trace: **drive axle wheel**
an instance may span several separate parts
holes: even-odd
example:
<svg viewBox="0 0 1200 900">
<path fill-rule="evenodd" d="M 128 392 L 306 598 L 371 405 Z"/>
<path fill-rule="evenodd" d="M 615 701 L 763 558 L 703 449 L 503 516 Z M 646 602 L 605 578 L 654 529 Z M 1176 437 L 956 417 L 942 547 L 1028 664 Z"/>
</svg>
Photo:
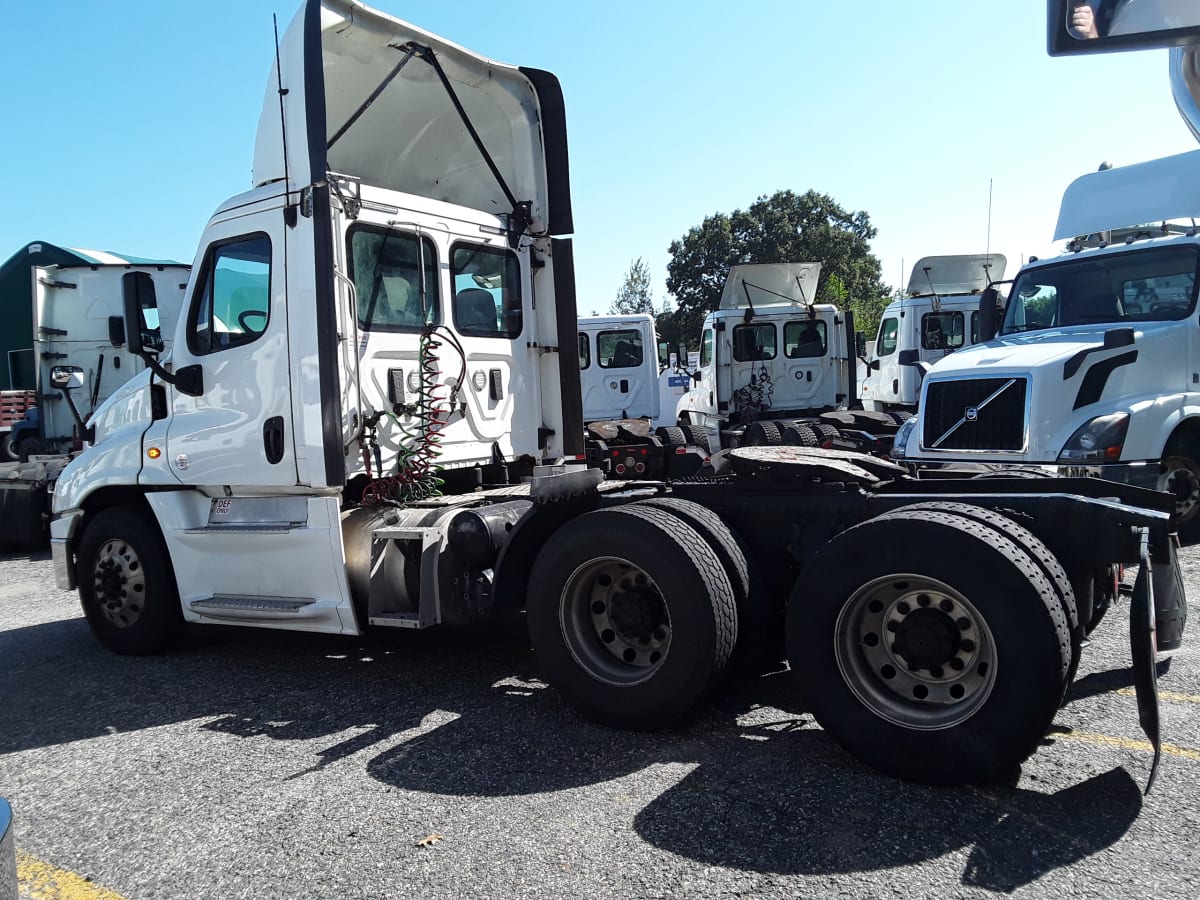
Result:
<svg viewBox="0 0 1200 900">
<path fill-rule="evenodd" d="M 1071 663 L 1071 632 L 1057 591 L 1038 563 L 1016 542 L 983 522 L 952 513 L 926 509 L 900 509 L 848 529 L 830 540 L 807 564 L 791 595 L 786 630 L 788 657 L 813 715 L 825 730 L 855 757 L 893 776 L 936 784 L 982 783 L 1009 777 L 1039 744 L 1053 720 Z"/>
<path fill-rule="evenodd" d="M 919 575 L 903 574 L 875 580 L 859 589 L 846 602 L 836 624 L 836 650 L 839 672 L 856 697 L 876 715 L 897 724 L 921 730 L 947 728 L 966 720 L 987 700 L 996 679 L 996 646 L 986 621 L 969 601 L 955 589 L 939 581 Z"/>
<path fill-rule="evenodd" d="M 663 509 L 629 504 L 585 513 L 559 528 L 544 546 L 534 565 L 527 592 L 529 634 L 545 678 L 575 707 L 592 720 L 614 727 L 648 730 L 672 726 L 693 712 L 722 674 L 737 638 L 737 614 L 734 591 L 721 561 L 705 539 L 686 522 Z"/>
<path fill-rule="evenodd" d="M 671 646 L 671 620 L 661 592 L 650 576 L 629 561 L 613 557 L 605 557 L 583 564 L 573 573 L 564 587 L 561 611 L 563 634 L 573 656 L 594 678 L 611 685 L 634 685 L 651 678 L 665 660 Z"/>
<path fill-rule="evenodd" d="M 114 508 L 99 513 L 86 527 L 79 545 L 76 574 L 82 608 L 93 633 L 103 645 L 118 653 L 136 655 L 155 653 L 168 648 L 181 633 L 183 621 L 173 574 L 160 535 L 141 516 L 129 510 Z"/>
</svg>

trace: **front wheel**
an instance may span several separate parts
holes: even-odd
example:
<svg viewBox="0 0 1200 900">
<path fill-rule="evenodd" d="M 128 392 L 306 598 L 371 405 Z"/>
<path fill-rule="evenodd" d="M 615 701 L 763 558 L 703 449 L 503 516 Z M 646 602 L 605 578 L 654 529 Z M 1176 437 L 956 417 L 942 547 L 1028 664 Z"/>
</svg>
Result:
<svg viewBox="0 0 1200 900">
<path fill-rule="evenodd" d="M 108 649 L 125 655 L 147 655 L 168 649 L 178 638 L 184 625 L 173 571 L 161 536 L 142 516 L 128 509 L 112 508 L 101 512 L 87 525 L 79 545 L 76 575 L 83 612 L 96 638 Z"/>
<path fill-rule="evenodd" d="M 1184 455 L 1171 455 L 1162 460 L 1159 481 L 1159 490 L 1173 494 L 1175 498 L 1175 527 L 1182 534 L 1186 533 L 1189 537 L 1194 537 L 1200 521 L 1200 466 L 1195 459 Z"/>
<path fill-rule="evenodd" d="M 948 513 L 929 510 L 900 510 L 851 528 L 831 540 L 804 569 L 817 574 L 798 581 L 789 606 L 786 632 L 789 661 L 815 717 L 825 730 L 857 758 L 893 776 L 934 784 L 986 783 L 1010 776 L 1038 745 L 1054 718 L 1071 661 L 1070 629 L 1054 587 L 1034 560 L 1012 540 L 983 523 Z"/>
</svg>

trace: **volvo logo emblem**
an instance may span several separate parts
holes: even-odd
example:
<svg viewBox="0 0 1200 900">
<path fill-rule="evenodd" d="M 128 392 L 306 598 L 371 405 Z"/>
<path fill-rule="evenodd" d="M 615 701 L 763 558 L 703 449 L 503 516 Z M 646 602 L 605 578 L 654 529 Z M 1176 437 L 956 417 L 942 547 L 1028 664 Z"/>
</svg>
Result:
<svg viewBox="0 0 1200 900">
<path fill-rule="evenodd" d="M 964 419 L 969 422 L 973 422 L 977 420 L 979 411 L 977 407 L 972 406 L 966 408 L 964 412 Z"/>
</svg>

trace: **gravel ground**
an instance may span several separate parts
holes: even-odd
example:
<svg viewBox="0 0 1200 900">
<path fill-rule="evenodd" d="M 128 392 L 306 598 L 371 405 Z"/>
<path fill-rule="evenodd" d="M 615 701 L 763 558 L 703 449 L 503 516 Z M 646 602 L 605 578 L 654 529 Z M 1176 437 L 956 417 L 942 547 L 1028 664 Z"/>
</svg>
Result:
<svg viewBox="0 0 1200 900">
<path fill-rule="evenodd" d="M 114 657 L 92 639 L 73 595 L 55 590 L 47 557 L 0 556 L 0 791 L 16 809 L 18 849 L 130 898 L 391 897 L 418 891 L 423 898 L 490 897 L 958 896 L 1193 897 L 1200 895 L 1200 705 L 1195 618 L 1188 626 L 1190 645 L 1159 660 L 1167 752 L 1153 793 L 1141 796 L 1150 765 L 1129 688 L 1127 606 L 1115 608 L 1095 636 L 1054 730 L 1014 785 L 980 789 L 930 789 L 882 777 L 854 762 L 804 713 L 784 672 L 733 685 L 687 730 L 655 735 L 618 733 L 583 722 L 540 682 L 520 621 L 476 631 L 391 634 L 368 641 L 227 628 L 194 629 L 184 647 L 168 656 L 144 659 Z M 1200 547 L 1181 553 L 1190 595 L 1200 595 Z"/>
</svg>

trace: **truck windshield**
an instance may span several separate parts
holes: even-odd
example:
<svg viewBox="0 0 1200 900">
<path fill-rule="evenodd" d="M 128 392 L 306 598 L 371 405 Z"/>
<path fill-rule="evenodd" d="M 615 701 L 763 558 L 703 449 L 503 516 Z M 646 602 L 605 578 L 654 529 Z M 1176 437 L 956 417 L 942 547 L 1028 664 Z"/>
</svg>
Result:
<svg viewBox="0 0 1200 900">
<path fill-rule="evenodd" d="M 1188 246 L 1133 250 L 1113 255 L 1073 258 L 1069 261 L 1024 272 L 1018 276 L 1009 295 L 1001 335 L 1049 328 L 1108 322 L 1181 320 L 1188 317 L 1195 305 L 1197 266 L 1200 248 Z"/>
</svg>

